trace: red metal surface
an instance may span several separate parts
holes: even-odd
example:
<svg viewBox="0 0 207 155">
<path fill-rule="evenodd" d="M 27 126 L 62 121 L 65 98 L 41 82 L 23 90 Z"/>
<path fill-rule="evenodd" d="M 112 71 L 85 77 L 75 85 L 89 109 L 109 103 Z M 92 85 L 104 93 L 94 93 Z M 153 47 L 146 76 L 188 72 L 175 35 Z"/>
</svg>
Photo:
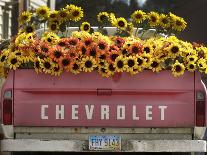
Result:
<svg viewBox="0 0 207 155">
<path fill-rule="evenodd" d="M 78 75 L 73 75 L 69 73 L 65 73 L 60 77 L 52 77 L 49 75 L 41 74 L 37 75 L 33 70 L 20 70 L 15 71 L 14 92 L 14 126 L 75 126 L 118 127 L 187 127 L 194 126 L 195 122 L 195 116 L 194 112 L 195 108 L 194 101 L 194 73 L 190 73 L 186 72 L 185 75 L 178 78 L 174 78 L 169 71 L 163 71 L 158 74 L 146 71 L 135 76 L 131 76 L 125 73 L 117 80 L 103 78 L 96 73 L 82 73 Z M 117 108 L 125 108 L 125 116 L 124 118 L 121 111 L 119 116 L 123 119 L 117 119 Z M 56 105 L 59 109 L 64 107 L 64 115 L 58 114 L 58 109 L 56 112 Z M 108 115 L 104 113 L 104 105 L 109 107 L 109 113 Z M 97 89 L 102 91 L 103 95 L 97 95 Z M 42 112 L 43 118 L 41 118 L 41 106 L 44 112 Z M 160 106 L 165 106 L 165 109 L 162 111 Z M 161 119 L 161 114 L 164 110 L 164 115 Z M 133 105 L 135 110 L 133 118 Z M 106 90 L 111 90 L 111 94 Z M 88 119 L 87 117 L 86 110 L 88 113 Z M 92 110 L 92 106 L 94 106 L 93 112 Z M 75 114 L 74 118 L 71 117 Z"/>
</svg>

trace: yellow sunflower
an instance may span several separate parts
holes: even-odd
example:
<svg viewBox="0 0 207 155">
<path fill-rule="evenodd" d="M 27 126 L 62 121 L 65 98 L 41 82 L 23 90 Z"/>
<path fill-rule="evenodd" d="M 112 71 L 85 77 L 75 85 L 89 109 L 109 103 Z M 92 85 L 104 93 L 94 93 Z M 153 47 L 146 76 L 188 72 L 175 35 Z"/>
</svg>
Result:
<svg viewBox="0 0 207 155">
<path fill-rule="evenodd" d="M 49 15 L 49 21 L 54 21 L 58 20 L 58 11 L 54 10 L 50 12 Z"/>
<path fill-rule="evenodd" d="M 51 75 L 58 76 L 60 76 L 62 74 L 63 70 L 59 65 L 60 64 L 54 63 L 53 67 L 51 71 Z"/>
<path fill-rule="evenodd" d="M 141 10 L 136 10 L 136 12 L 135 10 L 131 16 L 132 21 L 137 24 L 141 23 L 144 19 L 145 21 L 146 15 L 146 13 Z"/>
<path fill-rule="evenodd" d="M 42 6 L 36 9 L 36 13 L 39 17 L 45 19 L 43 18 L 48 18 L 50 13 L 50 9 L 46 6 Z"/>
<path fill-rule="evenodd" d="M 18 19 L 20 25 L 28 23 L 30 21 L 32 14 L 32 13 L 28 11 L 23 11 L 25 12 L 22 12 Z"/>
<path fill-rule="evenodd" d="M 170 24 L 170 19 L 168 15 L 162 14 L 161 13 L 159 21 L 159 25 L 164 28 L 164 29 L 169 28 L 171 23 Z"/>
<path fill-rule="evenodd" d="M 92 72 L 94 69 L 95 68 L 97 67 L 96 61 L 95 58 L 94 58 L 91 56 L 85 56 L 87 57 L 83 57 L 81 60 L 81 67 L 84 72 Z"/>
<path fill-rule="evenodd" d="M 35 26 L 33 25 L 28 25 L 24 28 L 24 32 L 27 33 L 33 33 L 35 30 Z"/>
<path fill-rule="evenodd" d="M 196 69 L 196 64 L 194 62 L 190 62 L 186 65 L 188 66 L 186 67 L 189 72 L 194 72 Z"/>
<path fill-rule="evenodd" d="M 185 65 L 184 67 L 183 63 L 181 63 L 176 60 L 176 62 L 172 65 L 172 69 L 171 70 L 174 77 L 177 77 L 183 75 L 185 70 Z"/>
<path fill-rule="evenodd" d="M 153 53 L 153 49 L 154 51 L 152 44 L 151 44 L 147 42 L 143 44 L 143 52 L 148 53 L 146 54 L 150 54 Z"/>
<path fill-rule="evenodd" d="M 158 13 L 153 11 L 149 13 L 148 12 L 147 16 L 149 23 L 150 26 L 153 27 L 157 26 L 159 23 L 159 18 L 160 18 Z"/>
<path fill-rule="evenodd" d="M 71 73 L 75 74 L 79 74 L 81 71 L 81 67 L 80 62 L 76 61 L 75 61 L 72 66 L 70 70 Z"/>
<path fill-rule="evenodd" d="M 109 14 L 106 12 L 100 12 L 97 16 L 97 18 L 98 22 L 102 23 L 107 21 L 109 17 Z"/>
<path fill-rule="evenodd" d="M 57 31 L 59 28 L 59 24 L 55 22 L 49 22 L 48 25 L 49 30 L 53 32 Z"/>
<path fill-rule="evenodd" d="M 21 52 L 21 55 L 19 59 L 22 60 L 20 61 L 24 63 L 33 62 L 35 58 L 35 52 L 31 49 L 27 49 L 29 50 L 22 50 L 18 52 Z"/>
<path fill-rule="evenodd" d="M 34 59 L 34 68 L 36 72 L 37 73 L 41 73 L 42 71 L 41 64 L 40 66 L 41 62 L 41 61 L 39 57 L 38 57 Z"/>
<path fill-rule="evenodd" d="M 3 50 L 1 54 L 0 55 L 0 65 L 4 66 L 4 65 L 7 60 L 9 54 L 9 50 Z"/>
<path fill-rule="evenodd" d="M 130 57 L 126 57 L 125 62 L 126 68 L 126 72 L 130 72 L 129 73 L 133 74 L 134 69 L 138 68 L 137 67 L 137 60 L 136 56 L 128 56 Z"/>
<path fill-rule="evenodd" d="M 80 29 L 81 31 L 90 32 L 90 27 L 91 29 L 90 25 L 91 24 L 87 22 L 83 22 L 80 26 Z"/>
<path fill-rule="evenodd" d="M 110 13 L 109 15 L 109 19 L 108 17 L 110 24 L 111 22 L 111 25 L 115 27 L 117 23 L 117 20 L 114 13 Z"/>
<path fill-rule="evenodd" d="M 52 72 L 52 70 L 54 66 L 54 62 L 52 60 L 52 58 L 51 60 L 48 56 L 48 58 L 40 59 L 41 60 L 40 65 L 44 73 L 49 74 L 53 73 Z"/>
<path fill-rule="evenodd" d="M 150 69 L 154 72 L 158 72 L 162 70 L 161 63 L 161 61 L 155 58 L 153 58 L 149 67 L 149 69 Z"/>
<path fill-rule="evenodd" d="M 121 55 L 117 57 L 114 63 L 114 67 L 116 72 L 122 72 L 126 70 L 126 64 L 125 66 L 126 62 L 125 59 L 127 58 L 122 55 Z"/>
<path fill-rule="evenodd" d="M 62 9 L 58 11 L 58 21 L 60 21 L 60 23 L 67 21 L 69 17 L 69 11 L 66 9 Z"/>
<path fill-rule="evenodd" d="M 127 27 L 127 23 L 126 19 L 125 19 L 121 17 L 119 18 L 117 18 L 116 21 L 116 27 L 121 30 L 125 30 Z"/>
<path fill-rule="evenodd" d="M 171 58 L 175 58 L 181 54 L 181 46 L 177 43 L 175 42 L 174 41 L 171 45 L 165 48 L 168 52 L 168 53 Z"/>
<path fill-rule="evenodd" d="M 76 6 L 72 8 L 70 12 L 70 16 L 72 21 L 76 21 L 74 22 L 80 21 L 83 16 L 83 11 L 81 7 L 78 7 Z"/>
<path fill-rule="evenodd" d="M 202 58 L 200 58 L 197 62 L 197 68 L 198 68 L 200 72 L 204 72 L 205 71 L 207 67 L 206 60 Z"/>
<path fill-rule="evenodd" d="M 42 36 L 41 40 L 47 42 L 51 44 L 56 44 L 59 40 L 59 36 L 56 34 L 52 32 L 45 32 Z"/>
<path fill-rule="evenodd" d="M 178 31 L 182 31 L 186 28 L 187 22 L 182 18 L 175 15 L 171 13 L 170 13 L 172 28 L 172 29 Z"/>
<path fill-rule="evenodd" d="M 195 55 L 188 55 L 186 59 L 188 63 L 189 62 L 192 62 L 193 63 L 197 61 L 198 59 L 199 58 Z"/>
<path fill-rule="evenodd" d="M 141 56 L 145 61 L 146 62 L 141 65 L 145 68 L 148 68 L 150 66 L 153 59 L 151 54 L 145 53 L 144 52 Z"/>
<path fill-rule="evenodd" d="M 18 57 L 13 53 L 10 53 L 8 57 L 8 58 L 7 62 L 10 69 L 16 70 L 20 65 L 21 64 Z"/>
</svg>

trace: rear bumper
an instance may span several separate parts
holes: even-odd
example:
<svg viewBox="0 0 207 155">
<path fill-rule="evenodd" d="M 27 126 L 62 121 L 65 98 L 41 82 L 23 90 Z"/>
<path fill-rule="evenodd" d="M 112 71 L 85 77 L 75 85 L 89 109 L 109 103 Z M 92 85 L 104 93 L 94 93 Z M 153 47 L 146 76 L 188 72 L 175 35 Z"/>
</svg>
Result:
<svg viewBox="0 0 207 155">
<path fill-rule="evenodd" d="M 88 152 L 88 142 L 86 141 L 72 140 L 46 140 L 48 141 L 33 139 L 7 139 L 1 141 L 1 150 L 2 152 L 23 151 L 31 151 L 38 152 L 36 151 L 49 152 Z M 127 140 L 129 141 L 124 141 L 122 144 L 122 152 L 206 152 L 206 141 L 202 140 Z"/>
</svg>

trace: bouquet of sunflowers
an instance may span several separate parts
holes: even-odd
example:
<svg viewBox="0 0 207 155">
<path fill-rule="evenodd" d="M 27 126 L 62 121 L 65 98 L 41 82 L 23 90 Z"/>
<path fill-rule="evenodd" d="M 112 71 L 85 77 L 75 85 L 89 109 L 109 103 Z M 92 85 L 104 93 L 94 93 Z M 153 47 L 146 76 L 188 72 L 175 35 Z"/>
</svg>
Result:
<svg viewBox="0 0 207 155">
<path fill-rule="evenodd" d="M 69 32 L 71 23 L 81 21 L 84 14 L 82 8 L 74 5 L 68 5 L 60 10 L 51 10 L 44 6 L 37 9 L 31 12 L 27 11 L 22 13 L 19 18 L 19 34 L 12 39 L 8 48 L 1 51 L 0 56 L 0 65 L 1 69 L 10 69 L 15 70 L 19 68 L 33 68 L 38 73 L 43 73 L 58 76 L 65 71 L 70 72 L 74 74 L 78 74 L 82 72 L 88 72 L 97 71 L 102 77 L 112 77 L 115 73 L 126 72 L 132 75 L 138 74 L 144 70 L 150 70 L 153 72 L 159 72 L 163 70 L 171 70 L 173 76 L 177 77 L 183 75 L 185 71 L 193 72 L 197 70 L 201 72 L 207 73 L 207 47 L 183 41 L 177 38 L 174 34 L 183 31 L 187 24 L 184 19 L 171 13 L 167 14 L 160 14 L 156 12 L 152 12 L 146 13 L 141 10 L 137 10 L 132 14 L 129 23 L 124 17 L 116 17 L 114 13 L 100 12 L 97 17 L 98 28 L 94 29 L 89 22 L 83 21 L 80 25 L 78 31 Z M 146 32 L 153 28 L 157 33 L 147 39 L 143 39 Z M 115 34 L 109 35 L 105 27 L 109 25 L 115 28 Z M 42 28 L 41 34 L 38 34 L 36 30 Z M 157 34 L 166 34 L 164 38 Z M 140 33 L 140 27 L 142 28 Z"/>
</svg>

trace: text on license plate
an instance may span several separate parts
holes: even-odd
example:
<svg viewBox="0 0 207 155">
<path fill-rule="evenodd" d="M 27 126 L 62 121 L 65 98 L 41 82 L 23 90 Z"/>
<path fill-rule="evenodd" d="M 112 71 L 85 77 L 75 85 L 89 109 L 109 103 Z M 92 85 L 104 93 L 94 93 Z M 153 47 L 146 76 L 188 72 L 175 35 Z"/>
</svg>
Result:
<svg viewBox="0 0 207 155">
<path fill-rule="evenodd" d="M 101 135 L 92 135 L 94 136 L 89 136 L 89 150 L 114 150 L 118 151 L 121 150 L 121 138 L 120 136 L 104 135 L 105 136 Z"/>
</svg>

